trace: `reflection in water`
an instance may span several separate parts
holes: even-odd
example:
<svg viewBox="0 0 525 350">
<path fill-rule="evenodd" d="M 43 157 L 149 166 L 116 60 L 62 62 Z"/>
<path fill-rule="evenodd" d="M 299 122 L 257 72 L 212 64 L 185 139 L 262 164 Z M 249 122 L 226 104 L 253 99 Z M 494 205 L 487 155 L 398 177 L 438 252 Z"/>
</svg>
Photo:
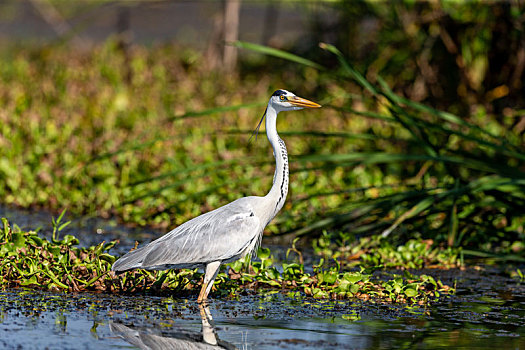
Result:
<svg viewBox="0 0 525 350">
<path fill-rule="evenodd" d="M 169 336 L 163 336 L 159 334 L 154 334 L 151 329 L 142 329 L 134 328 L 115 322 L 110 322 L 110 329 L 114 334 L 119 336 L 131 344 L 143 349 L 152 349 L 150 350 L 161 349 L 237 349 L 234 345 L 220 340 L 217 335 L 210 310 L 207 306 L 199 305 L 200 313 L 202 324 L 202 333 L 190 331 L 181 331 L 171 332 Z"/>
</svg>

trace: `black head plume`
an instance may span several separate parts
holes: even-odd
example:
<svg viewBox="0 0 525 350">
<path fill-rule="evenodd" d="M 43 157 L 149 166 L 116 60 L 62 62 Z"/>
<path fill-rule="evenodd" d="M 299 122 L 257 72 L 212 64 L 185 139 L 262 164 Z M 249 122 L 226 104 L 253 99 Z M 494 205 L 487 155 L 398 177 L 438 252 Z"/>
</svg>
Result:
<svg viewBox="0 0 525 350">
<path fill-rule="evenodd" d="M 276 90 L 272 95 L 273 96 L 277 96 L 286 95 L 286 91 L 282 90 L 278 89 L 280 90 Z"/>
<path fill-rule="evenodd" d="M 255 139 L 257 142 L 257 138 L 260 127 L 266 115 L 267 109 L 268 108 L 266 108 L 264 113 L 259 123 L 256 128 L 253 132 L 249 140 L 249 143 L 254 135 L 255 133 Z"/>
</svg>

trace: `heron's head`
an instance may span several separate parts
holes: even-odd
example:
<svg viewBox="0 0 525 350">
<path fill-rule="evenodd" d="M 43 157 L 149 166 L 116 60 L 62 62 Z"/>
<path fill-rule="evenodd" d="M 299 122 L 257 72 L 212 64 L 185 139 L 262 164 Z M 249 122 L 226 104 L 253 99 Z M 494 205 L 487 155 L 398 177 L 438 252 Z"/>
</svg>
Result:
<svg viewBox="0 0 525 350">
<path fill-rule="evenodd" d="M 280 89 L 274 92 L 271 97 L 269 101 L 268 106 L 255 130 L 252 134 L 252 138 L 254 134 L 257 140 L 258 131 L 261 125 L 267 114 L 268 107 L 272 107 L 275 111 L 277 113 L 281 111 L 298 110 L 305 108 L 317 108 L 321 107 L 321 105 L 297 96 L 291 92 L 286 90 Z"/>
<path fill-rule="evenodd" d="M 321 105 L 297 96 L 291 92 L 284 90 L 280 89 L 275 91 L 270 99 L 270 104 L 278 111 L 299 110 L 305 108 L 317 108 L 321 107 Z"/>
</svg>

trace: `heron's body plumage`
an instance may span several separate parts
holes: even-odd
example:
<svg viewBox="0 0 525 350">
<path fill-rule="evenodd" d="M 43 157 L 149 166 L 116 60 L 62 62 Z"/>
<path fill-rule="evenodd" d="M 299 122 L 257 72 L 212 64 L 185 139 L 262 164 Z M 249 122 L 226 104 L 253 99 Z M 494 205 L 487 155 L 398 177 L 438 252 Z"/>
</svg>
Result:
<svg viewBox="0 0 525 350">
<path fill-rule="evenodd" d="M 265 197 L 252 196 L 240 198 L 228 204 L 186 222 L 154 241 L 145 246 L 127 253 L 113 264 L 112 270 L 119 272 L 140 268 L 150 270 L 157 270 L 206 267 L 204 282 L 198 301 L 206 299 L 221 264 L 237 260 L 255 252 L 260 243 L 264 229 L 283 207 L 288 191 L 289 177 L 288 158 L 285 143 L 279 136 L 276 129 L 277 114 L 281 111 L 305 108 L 316 108 L 320 106 L 310 101 L 300 98 L 285 90 L 277 90 L 271 97 L 262 119 L 266 118 L 266 131 L 268 139 L 273 148 L 276 165 L 272 187 Z"/>
<path fill-rule="evenodd" d="M 114 264 L 113 270 L 122 271 L 139 268 L 154 270 L 189 268 L 200 267 L 214 261 L 227 262 L 241 258 L 251 253 L 257 245 L 264 228 L 259 218 L 255 214 L 253 203 L 263 199 L 260 197 L 245 197 L 236 200 L 224 206 L 196 217 L 184 223 L 148 245 L 128 253 Z"/>
</svg>

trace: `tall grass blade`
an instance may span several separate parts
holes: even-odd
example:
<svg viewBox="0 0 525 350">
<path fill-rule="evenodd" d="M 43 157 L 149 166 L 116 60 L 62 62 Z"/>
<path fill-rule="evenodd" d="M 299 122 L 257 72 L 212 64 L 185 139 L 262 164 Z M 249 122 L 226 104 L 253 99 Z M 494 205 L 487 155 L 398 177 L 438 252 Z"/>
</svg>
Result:
<svg viewBox="0 0 525 350">
<path fill-rule="evenodd" d="M 435 199 L 432 197 L 427 197 L 422 200 L 414 206 L 404 213 L 397 219 L 395 221 L 388 229 L 384 230 L 381 234 L 382 237 L 386 237 L 396 228 L 403 222 L 407 219 L 414 217 L 423 211 L 429 208 L 434 203 Z"/>
<path fill-rule="evenodd" d="M 345 58 L 339 49 L 332 45 L 324 43 L 320 43 L 320 47 L 334 54 L 337 58 L 341 66 L 348 75 L 354 79 L 363 87 L 367 90 L 373 95 L 378 95 L 378 91 L 371 83 L 367 81 L 365 77 L 351 66 Z"/>
<path fill-rule="evenodd" d="M 249 50 L 263 54 L 283 59 L 303 65 L 311 67 L 320 70 L 325 70 L 325 67 L 313 61 L 304 58 L 279 49 L 272 48 L 265 46 L 247 42 L 237 41 L 231 44 L 236 47 Z"/>
</svg>

